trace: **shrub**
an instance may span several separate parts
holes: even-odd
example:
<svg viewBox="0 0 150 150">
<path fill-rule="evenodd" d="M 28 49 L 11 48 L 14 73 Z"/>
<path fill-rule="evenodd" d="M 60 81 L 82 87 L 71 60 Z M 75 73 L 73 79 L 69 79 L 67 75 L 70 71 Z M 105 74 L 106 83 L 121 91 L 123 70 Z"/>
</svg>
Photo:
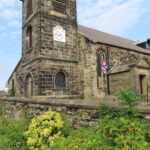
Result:
<svg viewBox="0 0 150 150">
<path fill-rule="evenodd" d="M 103 103 L 100 103 L 100 105 L 98 109 L 97 110 L 98 115 L 99 113 L 99 118 L 104 119 L 108 118 L 106 119 L 112 119 L 117 118 L 121 116 L 121 111 L 120 110 L 116 110 L 112 108 L 111 108 L 107 105 Z"/>
<path fill-rule="evenodd" d="M 122 91 L 116 92 L 115 95 L 120 101 L 119 105 L 125 107 L 119 110 L 116 110 L 112 108 L 111 109 L 108 105 L 104 104 L 101 103 L 100 106 L 97 111 L 99 114 L 100 118 L 105 119 L 103 118 L 112 119 L 122 117 L 131 118 L 135 118 L 141 116 L 141 114 L 136 110 L 136 106 L 140 103 L 141 96 L 138 94 L 132 91 L 132 90 L 128 88 Z"/>
<path fill-rule="evenodd" d="M 60 114 L 60 113 L 49 111 L 51 112 L 46 112 L 45 114 L 31 120 L 31 122 L 28 129 L 25 133 L 25 135 L 27 138 L 27 144 L 31 150 L 48 150 L 53 143 L 55 139 L 65 136 L 66 132 L 66 125 L 64 120 L 63 122 L 63 118 Z"/>
<path fill-rule="evenodd" d="M 55 141 L 50 150 L 110 150 L 111 147 L 107 144 L 103 142 L 103 140 L 100 135 L 96 134 L 98 133 L 93 130 L 84 128 L 80 128 L 82 129 L 78 129 L 72 132 L 67 138 L 63 137 L 60 138 L 56 140 Z"/>
<path fill-rule="evenodd" d="M 27 127 L 28 121 L 24 119 L 16 120 L 11 119 L 7 117 L 0 115 L 0 149 L 3 150 L 25 150 L 29 149 L 27 148 L 25 139 L 23 134 L 25 131 Z"/>
<path fill-rule="evenodd" d="M 150 149 L 150 142 L 149 144 L 147 140 L 146 142 L 146 136 L 150 129 L 149 127 L 143 124 L 138 120 L 132 120 L 124 118 L 116 118 L 118 119 L 110 120 L 105 120 L 101 121 L 99 128 L 99 133 L 106 142 L 111 143 L 112 147 L 116 150 L 146 150 Z"/>
<path fill-rule="evenodd" d="M 135 108 L 140 102 L 140 101 L 142 98 L 139 94 L 134 92 L 132 89 L 128 88 L 124 89 L 126 90 L 120 91 L 115 93 L 115 96 L 120 100 L 122 100 L 120 104 L 121 106 L 125 106 L 127 108 L 122 109 L 121 112 L 122 114 L 127 116 L 128 117 L 132 118 L 133 117 L 137 117 L 141 115 Z"/>
</svg>

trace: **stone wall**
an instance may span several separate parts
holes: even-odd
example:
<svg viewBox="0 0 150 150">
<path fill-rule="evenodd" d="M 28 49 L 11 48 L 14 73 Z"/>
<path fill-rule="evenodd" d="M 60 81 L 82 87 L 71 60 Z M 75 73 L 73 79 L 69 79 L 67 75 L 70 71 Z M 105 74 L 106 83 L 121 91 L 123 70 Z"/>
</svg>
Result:
<svg viewBox="0 0 150 150">
<path fill-rule="evenodd" d="M 0 109 L 4 112 L 2 113 L 6 114 L 11 117 L 17 119 L 24 115 L 32 118 L 42 114 L 47 111 L 56 111 L 62 113 L 66 115 L 68 120 L 72 123 L 75 128 L 81 126 L 95 126 L 97 121 L 99 120 L 97 115 L 96 112 L 97 105 L 94 101 L 94 103 L 91 101 L 86 101 L 86 104 L 84 101 L 64 100 L 58 100 L 53 99 L 49 100 L 37 100 L 33 99 L 17 98 L 1 98 L 0 101 Z"/>
<path fill-rule="evenodd" d="M 87 100 L 87 101 L 63 99 L 46 99 L 40 100 L 36 99 L 16 98 L 0 98 L 0 113 L 1 111 L 5 114 L 16 119 L 23 115 L 30 117 L 35 117 L 42 114 L 47 111 L 56 111 L 62 113 L 66 115 L 68 120 L 72 123 L 75 128 L 81 126 L 95 126 L 98 121 L 100 120 L 96 111 L 99 106 L 99 101 Z M 147 122 L 150 122 L 150 103 L 145 103 L 145 102 L 140 104 L 137 108 L 139 110 L 143 113 L 143 116 Z M 111 96 L 107 97 L 105 97 L 103 102 L 110 106 L 113 109 L 120 109 L 120 106 L 118 105 L 118 101 L 115 97 Z"/>
<path fill-rule="evenodd" d="M 111 45 L 101 43 L 93 41 L 88 40 L 88 39 L 79 33 L 78 38 L 79 59 L 79 73 L 80 77 L 82 74 L 83 78 L 81 80 L 81 87 L 83 87 L 83 90 L 84 96 L 89 98 L 92 97 L 99 97 L 101 98 L 107 95 L 108 95 L 108 91 L 107 76 L 102 76 L 104 77 L 99 76 L 97 72 L 97 53 L 104 54 L 109 68 L 107 69 L 109 70 L 115 65 L 125 64 L 134 63 L 138 60 L 141 59 L 145 60 L 147 63 L 148 64 L 150 65 L 150 60 L 149 62 L 150 56 L 146 53 L 138 52 L 134 50 L 127 49 Z M 118 78 L 118 81 L 122 80 L 120 79 L 122 78 Z"/>
</svg>

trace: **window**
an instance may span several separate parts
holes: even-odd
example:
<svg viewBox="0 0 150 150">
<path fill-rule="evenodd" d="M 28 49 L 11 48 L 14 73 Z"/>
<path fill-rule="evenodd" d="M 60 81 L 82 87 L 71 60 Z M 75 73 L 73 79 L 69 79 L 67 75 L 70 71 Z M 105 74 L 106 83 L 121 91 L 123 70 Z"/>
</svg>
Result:
<svg viewBox="0 0 150 150">
<path fill-rule="evenodd" d="M 66 0 L 53 0 L 53 7 L 54 11 L 61 13 L 66 14 Z"/>
<path fill-rule="evenodd" d="M 105 60 L 105 54 L 97 53 L 97 72 L 98 76 L 102 76 L 102 61 Z"/>
<path fill-rule="evenodd" d="M 26 48 L 27 50 L 31 48 L 32 48 L 32 27 L 30 25 L 27 29 L 26 43 Z"/>
<path fill-rule="evenodd" d="M 32 0 L 28 0 L 27 3 L 27 19 L 32 13 Z"/>
<path fill-rule="evenodd" d="M 33 96 L 33 80 L 31 74 L 28 74 L 26 78 L 26 91 L 25 92 L 26 96 Z"/>
<path fill-rule="evenodd" d="M 141 94 L 144 95 L 142 94 L 147 95 L 147 88 L 144 87 L 147 87 L 146 76 L 147 75 L 140 74 L 139 76 L 140 86 Z"/>
<path fill-rule="evenodd" d="M 146 49 L 150 49 L 150 46 L 147 42 L 146 45 Z"/>
<path fill-rule="evenodd" d="M 66 88 L 66 75 L 62 72 L 58 72 L 55 77 L 55 84 L 56 88 L 60 89 L 65 88 Z"/>
</svg>

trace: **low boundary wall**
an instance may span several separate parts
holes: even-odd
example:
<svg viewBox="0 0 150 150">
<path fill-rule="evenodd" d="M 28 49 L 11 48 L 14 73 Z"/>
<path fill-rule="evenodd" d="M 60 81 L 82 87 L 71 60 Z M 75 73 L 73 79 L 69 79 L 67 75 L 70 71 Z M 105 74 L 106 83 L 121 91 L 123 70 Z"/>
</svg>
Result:
<svg viewBox="0 0 150 150">
<path fill-rule="evenodd" d="M 7 115 L 16 119 L 20 118 L 21 115 L 25 115 L 29 117 L 35 117 L 44 113 L 44 112 L 52 110 L 52 111 L 56 111 L 61 113 L 66 114 L 68 120 L 72 123 L 74 127 L 85 126 L 95 126 L 97 121 L 99 121 L 98 115 L 96 111 L 99 106 L 100 101 L 90 100 L 79 100 L 59 99 L 46 99 L 40 100 L 36 99 L 18 98 L 6 97 L 8 98 L 0 98 L 0 111 Z M 150 122 L 150 103 L 143 102 L 136 108 L 139 110 L 143 113 L 143 117 L 149 122 Z M 103 102 L 107 104 L 111 107 L 115 109 L 119 109 L 121 108 L 118 103 L 118 101 L 115 97 L 111 96 L 108 96 L 104 98 Z"/>
</svg>

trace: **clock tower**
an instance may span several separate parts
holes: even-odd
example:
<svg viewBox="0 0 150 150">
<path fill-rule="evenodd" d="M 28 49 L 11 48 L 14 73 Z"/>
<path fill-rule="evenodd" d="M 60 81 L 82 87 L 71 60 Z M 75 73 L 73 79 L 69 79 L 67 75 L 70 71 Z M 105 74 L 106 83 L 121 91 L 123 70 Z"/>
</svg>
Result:
<svg viewBox="0 0 150 150">
<path fill-rule="evenodd" d="M 23 37 L 22 64 L 20 69 L 18 72 L 18 79 L 22 80 L 23 85 L 19 85 L 24 87 L 24 95 L 36 95 L 34 96 L 43 95 L 51 96 L 64 95 L 78 95 L 78 64 L 77 41 L 77 25 L 76 4 L 76 0 L 22 0 L 23 8 Z"/>
</svg>

